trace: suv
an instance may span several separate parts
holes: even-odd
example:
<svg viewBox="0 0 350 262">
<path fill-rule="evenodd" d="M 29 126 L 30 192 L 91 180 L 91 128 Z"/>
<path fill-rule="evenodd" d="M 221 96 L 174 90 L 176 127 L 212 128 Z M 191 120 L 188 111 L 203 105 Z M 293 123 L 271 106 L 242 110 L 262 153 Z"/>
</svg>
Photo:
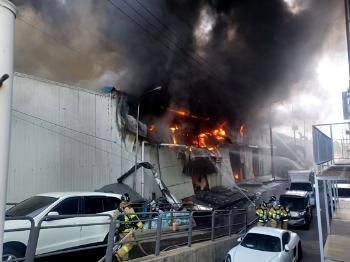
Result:
<svg viewBox="0 0 350 262">
<path fill-rule="evenodd" d="M 290 190 L 305 191 L 307 191 L 309 196 L 310 205 L 313 206 L 315 206 L 315 194 L 313 186 L 311 182 L 292 182 L 290 186 Z"/>
<path fill-rule="evenodd" d="M 52 193 L 40 194 L 29 198 L 9 209 L 6 213 L 6 218 L 10 219 L 5 222 L 5 230 L 14 229 L 29 228 L 31 223 L 27 220 L 11 220 L 11 217 L 27 216 L 33 218 L 36 226 L 43 218 L 42 227 L 73 225 L 80 225 L 80 226 L 41 229 L 37 245 L 36 254 L 42 254 L 67 249 L 75 248 L 81 246 L 104 242 L 109 232 L 109 224 L 103 225 L 81 226 L 85 224 L 96 223 L 110 223 L 110 218 L 106 216 L 96 217 L 80 217 L 78 216 L 70 218 L 45 218 L 45 216 L 66 215 L 79 215 L 108 214 L 112 215 L 118 208 L 121 201 L 121 195 L 117 194 L 91 192 L 64 192 L 60 193 Z M 24 257 L 28 242 L 29 234 L 29 230 L 21 230 L 23 231 L 8 232 L 4 233 L 3 260 L 9 260 Z"/>
<path fill-rule="evenodd" d="M 285 208 L 289 208 L 289 217 L 288 224 L 292 226 L 304 226 L 305 228 L 309 228 L 312 217 L 312 212 L 310 204 L 309 196 L 308 192 L 304 191 L 297 191 L 289 190 L 284 193 L 280 195 L 279 203 Z"/>
</svg>

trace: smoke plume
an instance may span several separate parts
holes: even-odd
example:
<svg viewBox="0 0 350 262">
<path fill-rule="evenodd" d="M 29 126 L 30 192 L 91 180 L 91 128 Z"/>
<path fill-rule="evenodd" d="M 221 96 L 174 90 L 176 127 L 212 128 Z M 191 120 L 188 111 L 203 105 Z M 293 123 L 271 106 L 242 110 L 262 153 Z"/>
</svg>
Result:
<svg viewBox="0 0 350 262">
<path fill-rule="evenodd" d="M 291 93 L 303 90 L 305 86 L 296 84 L 312 77 L 314 73 L 315 58 L 322 47 L 339 5 L 338 1 L 318 0 L 271 0 L 267 1 L 255 0 L 199 0 L 195 1 L 173 0 L 115 0 L 111 1 L 75 0 L 40 1 L 36 0 L 13 0 L 19 8 L 19 15 L 17 21 L 15 66 L 17 71 L 36 75 L 58 81 L 79 85 L 86 88 L 99 88 L 104 85 L 114 85 L 124 91 L 138 95 L 157 86 L 162 85 L 166 91 L 159 95 L 153 95 L 143 103 L 143 114 L 162 114 L 168 105 L 187 108 L 192 114 L 208 117 L 217 121 L 228 121 L 233 124 L 251 119 L 253 122 L 272 103 L 287 99 Z"/>
</svg>

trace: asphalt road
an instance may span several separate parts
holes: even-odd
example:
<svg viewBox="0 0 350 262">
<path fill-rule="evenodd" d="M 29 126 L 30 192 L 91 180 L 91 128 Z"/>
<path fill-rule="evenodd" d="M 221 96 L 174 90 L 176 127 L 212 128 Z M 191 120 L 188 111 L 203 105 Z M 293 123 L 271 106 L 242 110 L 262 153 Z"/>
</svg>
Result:
<svg viewBox="0 0 350 262">
<path fill-rule="evenodd" d="M 296 228 L 289 228 L 289 230 L 296 232 L 300 237 L 302 242 L 303 256 L 303 261 L 306 262 L 315 262 L 320 261 L 319 241 L 318 236 L 317 222 L 316 213 L 316 208 L 314 208 L 313 212 L 313 216 L 310 228 L 309 230 L 302 229 Z M 323 236 L 325 239 L 326 228 L 325 219 L 324 217 L 322 222 L 323 226 Z"/>
</svg>

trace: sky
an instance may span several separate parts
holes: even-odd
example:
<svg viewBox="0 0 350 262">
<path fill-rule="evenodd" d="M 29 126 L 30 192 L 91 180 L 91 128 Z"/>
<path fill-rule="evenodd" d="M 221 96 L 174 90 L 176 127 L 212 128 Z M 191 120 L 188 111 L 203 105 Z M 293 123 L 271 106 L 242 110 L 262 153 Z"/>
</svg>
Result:
<svg viewBox="0 0 350 262">
<path fill-rule="evenodd" d="M 342 93 L 348 89 L 349 84 L 348 75 L 349 75 L 348 68 L 345 20 L 344 2 L 339 0 L 335 17 L 329 26 L 329 30 L 316 59 L 316 65 L 310 79 L 295 84 L 304 86 L 304 91 L 292 93 L 291 97 L 279 103 L 274 104 L 273 109 L 276 116 L 280 119 L 288 119 L 288 126 L 281 123 L 276 123 L 276 130 L 286 134 L 293 135 L 292 125 L 298 126 L 297 132 L 304 132 L 304 121 L 307 136 L 311 137 L 311 126 L 317 124 L 340 122 L 344 122 L 342 104 Z"/>
<path fill-rule="evenodd" d="M 341 92 L 346 90 L 348 85 L 348 69 L 343 0 L 308 0 L 234 1 L 220 0 L 216 1 L 202 0 L 190 1 L 172 0 L 129 0 L 98 1 L 84 0 L 13 0 L 18 7 L 19 13 L 16 24 L 15 70 L 53 80 L 91 89 L 114 85 L 123 90 L 137 95 L 155 86 L 162 85 L 167 87 L 168 96 L 164 100 L 165 105 L 156 101 L 150 101 L 159 107 L 175 106 L 188 108 L 193 114 L 207 116 L 223 121 L 228 118 L 237 124 L 259 120 L 266 122 L 272 119 L 275 130 L 292 136 L 294 126 L 298 128 L 297 132 L 303 133 L 305 124 L 306 135 L 310 135 L 311 125 L 318 123 L 342 121 L 342 109 Z"/>
</svg>

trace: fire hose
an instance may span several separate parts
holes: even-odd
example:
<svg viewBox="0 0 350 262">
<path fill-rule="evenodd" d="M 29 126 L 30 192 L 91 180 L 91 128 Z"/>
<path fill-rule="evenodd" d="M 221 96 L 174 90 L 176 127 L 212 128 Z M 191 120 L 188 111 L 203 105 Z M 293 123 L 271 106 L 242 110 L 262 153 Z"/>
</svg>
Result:
<svg viewBox="0 0 350 262">
<path fill-rule="evenodd" d="M 136 242 L 137 245 L 143 254 L 146 256 L 151 255 L 144 250 L 141 244 L 139 239 L 137 237 L 135 233 L 135 229 L 133 229 L 119 241 L 115 243 L 114 244 L 112 251 L 113 256 L 125 242 L 126 243 L 129 241 L 127 241 L 129 237 L 133 236 L 135 240 L 131 242 Z M 101 262 L 105 261 L 105 256 L 104 256 L 97 262 Z"/>
</svg>

